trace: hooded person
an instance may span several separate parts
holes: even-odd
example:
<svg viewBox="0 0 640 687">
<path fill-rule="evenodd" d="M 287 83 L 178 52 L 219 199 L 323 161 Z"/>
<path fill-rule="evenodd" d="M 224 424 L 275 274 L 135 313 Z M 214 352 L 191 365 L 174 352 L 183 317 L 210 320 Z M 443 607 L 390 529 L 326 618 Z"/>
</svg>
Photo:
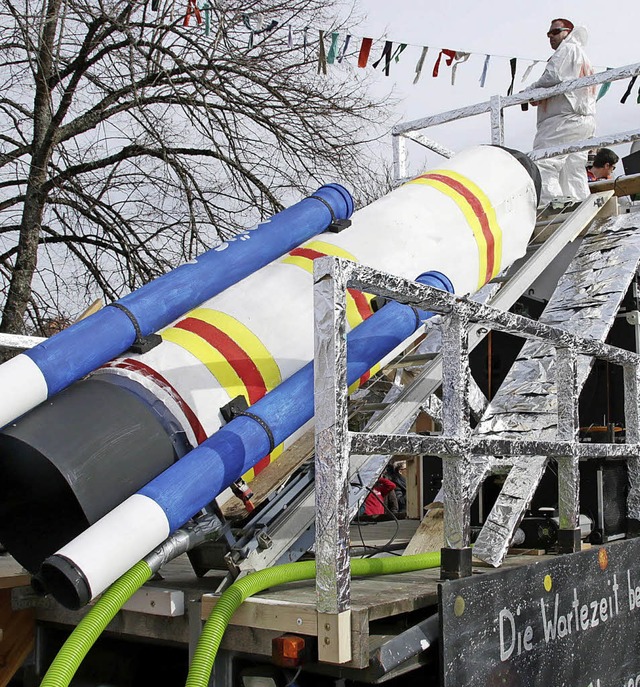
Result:
<svg viewBox="0 0 640 687">
<path fill-rule="evenodd" d="M 531 104 L 537 105 L 537 130 L 533 146 L 534 150 L 567 144 L 591 138 L 595 132 L 596 87 L 587 87 L 551 97 Z M 587 30 L 583 27 L 574 27 L 570 21 L 565 19 L 554 19 L 547 34 L 554 53 L 549 60 L 542 75 L 529 88 L 551 87 L 565 81 L 593 74 L 593 69 L 584 49 L 587 39 Z M 541 205 L 556 197 L 569 197 L 578 201 L 588 197 L 589 191 L 585 171 L 587 159 L 587 153 L 580 152 L 537 161 L 542 179 Z"/>
</svg>

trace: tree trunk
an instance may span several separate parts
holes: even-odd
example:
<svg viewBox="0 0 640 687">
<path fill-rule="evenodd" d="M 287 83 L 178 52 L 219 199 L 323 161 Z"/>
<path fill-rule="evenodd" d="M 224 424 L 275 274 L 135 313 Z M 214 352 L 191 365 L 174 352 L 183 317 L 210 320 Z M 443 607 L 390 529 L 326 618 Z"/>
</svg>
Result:
<svg viewBox="0 0 640 687">
<path fill-rule="evenodd" d="M 48 0 L 37 53 L 38 68 L 36 75 L 36 86 L 34 102 L 34 125 L 30 169 L 21 222 L 17 254 L 0 327 L 0 332 L 24 334 L 24 316 L 31 297 L 33 275 L 37 267 L 38 248 L 46 196 L 42 189 L 48 177 L 47 169 L 53 148 L 52 113 L 52 93 L 49 85 L 53 70 L 53 64 L 55 37 L 60 11 L 61 0 Z"/>
</svg>

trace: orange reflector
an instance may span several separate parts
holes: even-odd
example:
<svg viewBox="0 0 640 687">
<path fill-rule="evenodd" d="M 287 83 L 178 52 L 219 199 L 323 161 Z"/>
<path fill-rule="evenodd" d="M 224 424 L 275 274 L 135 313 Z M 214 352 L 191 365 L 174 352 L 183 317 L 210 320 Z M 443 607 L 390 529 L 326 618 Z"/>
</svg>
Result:
<svg viewBox="0 0 640 687">
<path fill-rule="evenodd" d="M 300 665 L 303 661 L 305 657 L 305 641 L 303 637 L 292 635 L 283 635 L 272 640 L 272 658 L 275 664 L 284 667 L 292 667 Z"/>
</svg>

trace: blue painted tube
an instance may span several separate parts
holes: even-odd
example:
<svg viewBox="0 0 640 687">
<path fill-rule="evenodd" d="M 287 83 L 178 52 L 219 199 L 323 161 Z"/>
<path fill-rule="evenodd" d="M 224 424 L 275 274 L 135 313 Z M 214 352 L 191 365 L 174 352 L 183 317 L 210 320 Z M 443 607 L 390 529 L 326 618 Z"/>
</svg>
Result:
<svg viewBox="0 0 640 687">
<path fill-rule="evenodd" d="M 211 501 L 230 484 L 251 468 L 270 451 L 269 439 L 264 429 L 256 420 L 240 415 L 144 487 L 138 493 L 153 499 L 165 511 L 171 532 L 175 530 Z M 350 385 L 414 332 L 423 320 L 433 315 L 391 301 L 347 335 L 347 380 Z M 275 446 L 279 444 L 312 418 L 314 411 L 313 386 L 313 362 L 312 361 L 250 407 L 251 413 L 261 418 L 272 431 Z M 447 277 L 437 272 L 429 272 L 420 276 L 417 281 L 452 293 L 454 288 Z"/>
<path fill-rule="evenodd" d="M 128 310 L 136 320 L 143 336 L 156 332 L 177 318 L 326 229 L 336 219 L 349 219 L 354 209 L 352 197 L 340 184 L 330 184 L 321 187 L 314 194 L 228 242 L 206 252 L 192 262 L 183 265 L 145 285 L 116 302 Z M 136 330 L 127 314 L 112 304 L 23 354 L 33 361 L 44 377 L 48 398 L 128 349 L 136 339 Z"/>
</svg>

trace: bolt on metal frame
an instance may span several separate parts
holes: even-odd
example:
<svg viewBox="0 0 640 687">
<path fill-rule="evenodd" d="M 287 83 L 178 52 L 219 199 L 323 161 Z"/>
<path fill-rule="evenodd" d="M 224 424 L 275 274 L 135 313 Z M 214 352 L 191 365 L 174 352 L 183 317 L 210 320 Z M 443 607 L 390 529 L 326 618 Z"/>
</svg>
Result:
<svg viewBox="0 0 640 687">
<path fill-rule="evenodd" d="M 350 454 L 416 454 L 440 456 L 443 460 L 444 522 L 445 550 L 461 551 L 470 547 L 471 459 L 477 455 L 546 455 L 559 461 L 560 544 L 563 551 L 576 551 L 579 546 L 579 460 L 606 457 L 627 458 L 629 470 L 629 517 L 640 520 L 640 512 L 635 512 L 640 486 L 640 355 L 559 329 L 340 258 L 328 256 L 314 261 L 315 374 L 314 389 L 316 416 L 316 518 L 317 595 L 319 611 L 328 614 L 346 613 L 350 603 L 350 582 L 348 562 L 348 471 Z M 348 286 L 443 315 L 443 435 L 435 436 L 349 432 L 347 426 L 346 341 L 345 294 Z M 546 341 L 556 348 L 558 408 L 558 431 L 556 441 L 485 438 L 473 435 L 470 427 L 469 392 L 468 330 L 471 322 L 521 337 Z M 578 354 L 596 357 L 623 367 L 625 421 L 627 429 L 627 444 L 580 444 L 578 434 L 576 363 Z"/>
</svg>

